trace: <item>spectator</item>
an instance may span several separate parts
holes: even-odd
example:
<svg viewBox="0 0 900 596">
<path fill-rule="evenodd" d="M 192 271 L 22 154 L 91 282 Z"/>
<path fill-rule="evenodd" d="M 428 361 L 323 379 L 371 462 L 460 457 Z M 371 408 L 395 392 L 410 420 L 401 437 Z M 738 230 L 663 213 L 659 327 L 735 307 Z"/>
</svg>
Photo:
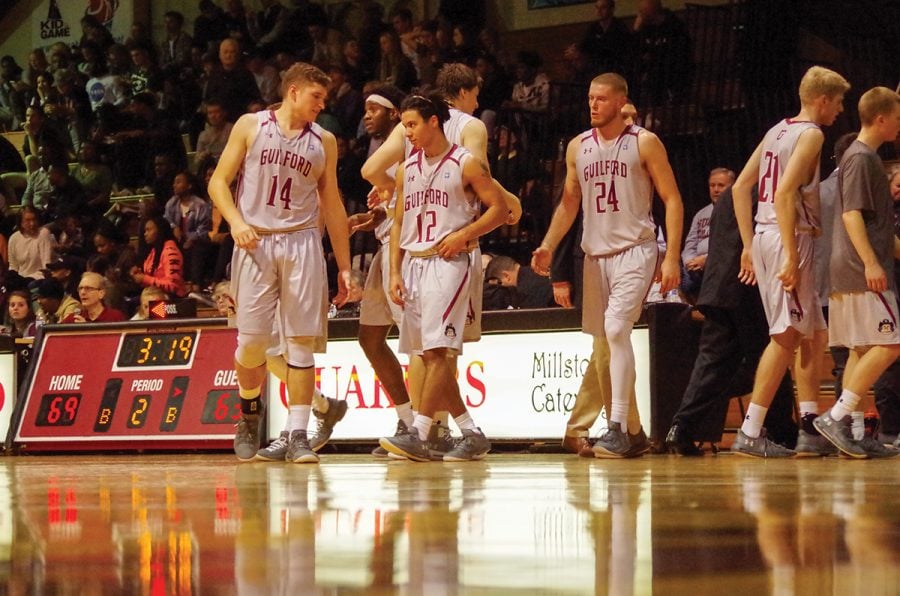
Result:
<svg viewBox="0 0 900 596">
<path fill-rule="evenodd" d="M 414 63 L 421 86 L 434 87 L 438 73 L 444 62 L 444 58 L 438 50 L 437 33 L 439 26 L 436 20 L 431 20 L 423 23 L 414 29 L 415 35 L 415 54 L 410 58 Z"/>
<path fill-rule="evenodd" d="M 639 102 L 643 105 L 657 105 L 678 99 L 689 89 L 693 72 L 691 41 L 686 27 L 670 10 L 662 8 L 661 0 L 639 0 L 637 17 L 634 22 L 634 30 L 636 37 L 637 67 L 636 79 Z"/>
<path fill-rule="evenodd" d="M 331 80 L 328 89 L 328 96 L 326 102 L 327 110 L 336 117 L 341 129 L 341 134 L 352 134 L 356 129 L 363 114 L 363 105 L 362 94 L 348 82 L 344 68 L 338 64 L 333 64 L 328 69 L 327 73 Z"/>
<path fill-rule="evenodd" d="M 151 63 L 158 68 L 158 58 L 152 38 L 145 23 L 136 20 L 131 26 L 129 36 L 124 42 L 125 47 L 130 51 L 137 47 L 145 48 Z"/>
<path fill-rule="evenodd" d="M 76 152 L 80 149 L 81 144 L 87 137 L 90 124 L 93 118 L 91 104 L 85 89 L 81 84 L 83 80 L 80 76 L 72 72 L 66 71 L 57 75 L 56 86 L 60 100 L 54 108 L 54 115 L 66 121 L 71 142 Z"/>
<path fill-rule="evenodd" d="M 485 53 L 480 55 L 476 60 L 475 67 L 482 82 L 478 98 L 479 108 L 475 114 L 484 121 L 488 129 L 489 137 L 494 127 L 488 125 L 488 120 L 493 124 L 496 120 L 497 113 L 501 108 L 504 101 L 512 95 L 512 83 L 506 73 L 498 64 L 495 55 Z"/>
<path fill-rule="evenodd" d="M 38 147 L 37 158 L 40 166 L 28 175 L 25 190 L 23 194 L 21 204 L 33 206 L 42 212 L 46 210 L 54 192 L 49 173 L 52 166 L 66 166 L 66 161 L 62 149 L 50 144 Z"/>
<path fill-rule="evenodd" d="M 151 57 L 150 47 L 142 44 L 136 44 L 130 50 L 130 54 L 132 65 L 129 79 L 130 83 L 131 93 L 135 96 L 141 93 L 148 92 L 157 92 L 161 90 L 162 86 L 162 78 L 161 73 Z"/>
<path fill-rule="evenodd" d="M 715 168 L 710 172 L 708 180 L 709 197 L 711 202 L 695 214 L 686 238 L 682 255 L 683 269 L 681 289 L 690 303 L 694 303 L 700 290 L 707 259 L 709 240 L 709 224 L 714 206 L 722 192 L 732 185 L 735 179 L 734 172 L 726 168 Z"/>
<path fill-rule="evenodd" d="M 126 104 L 130 96 L 128 80 L 125 76 L 111 73 L 105 64 L 101 63 L 88 65 L 88 73 L 90 77 L 85 86 L 92 110 L 97 113 L 102 105 L 107 105 L 119 107 Z"/>
<path fill-rule="evenodd" d="M 195 176 L 189 172 L 183 171 L 176 175 L 173 184 L 173 195 L 165 205 L 165 218 L 170 225 L 175 239 L 181 244 L 184 261 L 184 271 L 188 280 L 194 285 L 202 285 L 207 281 L 206 262 L 210 252 L 211 208 L 209 203 L 198 196 L 199 186 Z"/>
<path fill-rule="evenodd" d="M 378 79 L 383 83 L 392 84 L 408 94 L 417 83 L 416 72 L 411 61 L 402 52 L 397 34 L 392 30 L 386 30 L 379 35 L 379 43 L 381 51 L 381 59 L 376 74 Z"/>
<path fill-rule="evenodd" d="M 84 77 L 90 78 L 93 72 L 100 67 L 105 68 L 105 54 L 101 48 L 96 44 L 92 42 L 86 42 L 79 47 L 81 58 L 77 66 L 78 73 Z"/>
<path fill-rule="evenodd" d="M 25 117 L 25 95 L 28 85 L 22 81 L 23 70 L 16 62 L 14 57 L 7 55 L 0 58 L 0 101 L 3 107 L 3 120 L 8 130 L 18 130 Z"/>
<path fill-rule="evenodd" d="M 81 259 L 74 256 L 65 255 L 59 257 L 52 261 L 47 263 L 45 267 L 42 271 L 45 279 L 52 279 L 60 283 L 67 294 L 76 295 L 78 282 L 85 268 L 85 262 Z"/>
<path fill-rule="evenodd" d="M 60 127 L 57 123 L 49 121 L 43 108 L 37 105 L 30 105 L 26 111 L 26 121 L 23 128 L 26 134 L 23 146 L 23 153 L 26 157 L 26 168 L 29 172 L 38 166 L 34 157 L 29 160 L 29 156 L 36 155 L 38 147 L 49 144 L 67 151 L 63 158 L 68 155 L 68 151 L 71 147 L 71 142 L 67 131 L 64 126 Z"/>
<path fill-rule="evenodd" d="M 148 286 L 141 291 L 139 308 L 131 318 L 131 320 L 148 320 L 150 317 L 150 303 L 157 301 L 165 301 L 169 299 L 168 295 L 161 289 L 153 286 Z"/>
<path fill-rule="evenodd" d="M 204 129 L 199 135 L 196 147 L 196 160 L 200 162 L 211 156 L 217 159 L 221 156 L 231 132 L 233 124 L 227 120 L 227 115 L 224 107 L 220 101 L 212 100 L 206 103 L 206 119 L 207 123 Z"/>
<path fill-rule="evenodd" d="M 229 38 L 222 41 L 219 47 L 219 55 L 220 67 L 214 70 L 209 78 L 203 98 L 204 102 L 218 100 L 225 108 L 228 121 L 233 122 L 244 113 L 248 104 L 253 100 L 259 98 L 259 92 L 254 75 L 239 61 L 239 53 L 240 49 L 237 41 Z"/>
<path fill-rule="evenodd" d="M 212 298 L 215 303 L 219 315 L 223 317 L 228 317 L 235 316 L 236 312 L 236 307 L 235 302 L 231 294 L 231 283 L 228 281 L 221 281 L 215 285 L 212 294 Z"/>
<path fill-rule="evenodd" d="M 104 300 L 106 293 L 106 283 L 104 277 L 91 271 L 82 275 L 78 288 L 81 311 L 67 315 L 61 323 L 110 322 L 125 321 L 125 316 L 121 311 L 106 306 Z"/>
<path fill-rule="evenodd" d="M 215 48 L 219 42 L 227 37 L 227 26 L 223 11 L 211 0 L 200 0 L 199 5 L 200 15 L 195 18 L 194 25 L 194 33 L 193 38 L 195 43 L 202 45 L 207 50 L 211 50 Z"/>
<path fill-rule="evenodd" d="M 35 333 L 35 322 L 36 318 L 31 306 L 31 299 L 27 292 L 20 290 L 16 290 L 7 295 L 7 309 L 3 327 L 0 334 L 10 336 L 14 338 L 33 337 Z"/>
<path fill-rule="evenodd" d="M 183 256 L 175 241 L 173 231 L 167 220 L 159 215 L 147 219 L 143 222 L 139 245 L 139 257 L 144 259 L 142 268 L 134 266 L 130 272 L 133 280 L 138 284 L 145 287 L 150 286 L 158 287 L 169 293 L 180 297 L 184 297 L 187 293 L 183 277 Z"/>
<path fill-rule="evenodd" d="M 112 172 L 110 168 L 100 161 L 99 147 L 95 141 L 84 141 L 78 153 L 78 162 L 72 171 L 72 176 L 83 188 L 86 196 L 88 208 L 95 214 L 105 213 L 109 206 L 109 199 L 112 188 Z"/>
<path fill-rule="evenodd" d="M 43 49 L 38 48 L 31 51 L 28 55 L 28 66 L 25 72 L 24 81 L 30 89 L 36 88 L 38 75 L 42 73 L 47 72 L 50 67 Z"/>
<path fill-rule="evenodd" d="M 52 223 L 65 215 L 71 215 L 77 218 L 88 218 L 87 195 L 80 183 L 70 174 L 67 164 L 52 164 L 48 172 L 48 177 L 52 190 L 49 196 L 45 211 L 46 219 Z"/>
<path fill-rule="evenodd" d="M 174 157 L 176 168 L 183 168 L 186 164 L 185 149 L 176 125 L 157 110 L 157 99 L 153 93 L 142 93 L 135 97 L 128 109 L 129 121 L 123 124 L 125 129 L 114 134 L 117 171 L 116 180 L 119 187 L 134 188 L 149 185 L 153 179 L 147 169 L 150 157 L 165 153 Z M 168 188 L 164 194 L 163 201 L 169 197 Z"/>
<path fill-rule="evenodd" d="M 353 38 L 344 43 L 341 63 L 345 71 L 348 80 L 354 88 L 361 89 L 365 82 L 372 78 L 374 75 L 368 64 L 363 61 L 361 54 L 359 42 Z"/>
<path fill-rule="evenodd" d="M 512 305 L 517 308 L 543 308 L 551 306 L 555 306 L 552 287 L 549 279 L 533 272 L 529 266 L 523 266 L 508 256 L 498 255 L 493 258 L 488 265 L 484 275 L 486 279 L 497 280 L 501 286 L 515 289 L 515 299 Z"/>
<path fill-rule="evenodd" d="M 452 49 L 446 61 L 465 64 L 469 66 L 474 66 L 476 58 L 478 54 L 476 36 L 474 30 L 469 27 L 459 24 L 453 25 L 452 36 Z"/>
<path fill-rule="evenodd" d="M 164 19 L 166 38 L 159 45 L 159 65 L 163 71 L 172 72 L 178 72 L 190 66 L 191 56 L 191 47 L 193 43 L 193 38 L 183 30 L 184 22 L 184 15 L 177 11 L 171 10 L 164 13 Z"/>
<path fill-rule="evenodd" d="M 162 208 L 172 195 L 172 189 L 175 177 L 179 170 L 178 161 L 172 154 L 166 152 L 162 152 L 155 155 L 153 159 L 153 174 L 154 178 L 151 187 L 151 191 L 158 206 Z"/>
<path fill-rule="evenodd" d="M 535 112 L 545 112 L 549 104 L 549 79 L 546 74 L 539 72 L 541 60 L 537 53 L 529 51 L 522 51 L 518 53 L 515 69 L 515 76 L 516 80 L 512 90 L 511 101 L 505 105 L 509 108 L 515 108 Z"/>
<path fill-rule="evenodd" d="M 97 18 L 92 15 L 86 15 L 81 18 L 80 23 L 83 33 L 79 45 L 89 42 L 93 43 L 105 51 L 115 43 L 111 32 Z"/>
<path fill-rule="evenodd" d="M 123 311 L 127 310 L 126 303 L 127 298 L 138 295 L 142 288 L 130 277 L 130 272 L 137 262 L 137 258 L 134 250 L 129 244 L 124 234 L 107 222 L 102 222 L 92 238 L 95 253 L 88 261 L 86 270 L 102 274 L 107 279 L 107 301 L 110 305 Z"/>
<path fill-rule="evenodd" d="M 59 323 L 69 316 L 79 312 L 81 308 L 79 301 L 65 293 L 63 286 L 57 281 L 50 279 L 44 279 L 31 283 L 32 293 L 39 306 L 39 310 L 36 314 L 37 319 L 42 320 L 47 323 Z"/>
<path fill-rule="evenodd" d="M 579 43 L 571 45 L 565 50 L 564 58 L 573 63 L 580 53 L 586 57 L 588 64 L 588 70 L 592 73 L 615 72 L 627 78 L 633 61 L 635 43 L 634 35 L 621 19 L 615 18 L 615 0 L 596 0 L 595 5 L 598 19 L 590 25 Z"/>
<path fill-rule="evenodd" d="M 255 50 L 251 50 L 247 59 L 247 68 L 252 74 L 254 78 L 262 100 L 267 106 L 280 101 L 280 78 L 277 69 L 265 60 L 259 51 Z"/>
<path fill-rule="evenodd" d="M 111 74 L 129 79 L 130 78 L 132 62 L 130 54 L 127 48 L 121 44 L 114 44 L 107 49 L 107 64 Z"/>
<path fill-rule="evenodd" d="M 42 272 L 45 263 L 52 261 L 53 243 L 53 237 L 49 230 L 40 226 L 40 212 L 32 206 L 26 206 L 21 209 L 19 228 L 9 239 L 9 266 L 11 270 L 17 271 L 20 276 L 27 278 L 43 278 Z"/>
<path fill-rule="evenodd" d="M 227 36 L 237 40 L 240 44 L 245 49 L 254 44 L 249 32 L 246 9 L 243 4 L 242 0 L 226 0 L 223 15 L 226 26 Z"/>
<path fill-rule="evenodd" d="M 343 45 L 340 33 L 336 30 L 329 27 L 325 14 L 308 21 L 307 28 L 311 46 L 311 51 L 307 61 L 314 64 L 338 64 L 342 56 Z"/>
</svg>

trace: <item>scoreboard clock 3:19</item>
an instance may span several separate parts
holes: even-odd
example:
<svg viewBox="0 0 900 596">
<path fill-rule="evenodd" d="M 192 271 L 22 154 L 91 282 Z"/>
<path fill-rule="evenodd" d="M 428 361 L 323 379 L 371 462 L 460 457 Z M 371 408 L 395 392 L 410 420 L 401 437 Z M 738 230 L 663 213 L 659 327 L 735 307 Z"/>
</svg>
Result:
<svg viewBox="0 0 900 596">
<path fill-rule="evenodd" d="M 224 319 L 159 320 L 161 321 L 44 326 L 35 343 L 34 355 L 11 422 L 7 446 L 19 451 L 230 449 L 234 434 L 234 425 L 240 416 L 240 399 L 232 364 L 237 330 L 227 327 Z"/>
</svg>

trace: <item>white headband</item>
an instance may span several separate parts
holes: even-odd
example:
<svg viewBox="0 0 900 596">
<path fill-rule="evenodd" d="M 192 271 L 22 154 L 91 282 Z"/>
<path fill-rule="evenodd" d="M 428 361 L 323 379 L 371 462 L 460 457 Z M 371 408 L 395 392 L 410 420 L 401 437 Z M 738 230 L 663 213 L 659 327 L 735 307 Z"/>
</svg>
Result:
<svg viewBox="0 0 900 596">
<path fill-rule="evenodd" d="M 396 107 L 390 100 L 383 96 L 375 93 L 368 95 L 365 101 L 368 102 L 372 102 L 382 106 L 390 110 L 396 110 Z"/>
</svg>

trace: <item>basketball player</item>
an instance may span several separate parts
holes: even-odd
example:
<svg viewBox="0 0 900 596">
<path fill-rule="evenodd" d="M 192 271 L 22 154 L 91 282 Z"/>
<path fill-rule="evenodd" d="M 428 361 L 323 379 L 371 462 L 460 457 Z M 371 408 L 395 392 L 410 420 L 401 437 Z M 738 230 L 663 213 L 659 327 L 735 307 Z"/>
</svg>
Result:
<svg viewBox="0 0 900 596">
<path fill-rule="evenodd" d="M 366 281 L 360 309 L 359 342 L 379 380 L 383 384 L 393 403 L 398 419 L 397 433 L 402 433 L 412 426 L 414 414 L 400 364 L 386 340 L 391 327 L 395 323 L 399 328 L 403 310 L 389 298 L 390 251 L 389 246 L 390 234 L 397 195 L 393 194 L 387 203 L 376 205 L 364 214 L 358 214 L 350 217 L 351 232 L 374 230 L 379 246 L 373 258 Z M 399 107 L 406 95 L 391 84 L 377 88 L 366 98 L 363 122 L 368 134 L 380 146 L 400 121 Z M 386 457 L 389 453 L 379 445 L 371 452 L 377 457 Z M 410 362 L 411 367 L 421 366 L 421 359 L 413 358 Z M 396 175 L 397 163 L 388 169 L 391 175 Z"/>
<path fill-rule="evenodd" d="M 350 265 L 347 217 L 337 188 L 336 169 L 337 151 L 335 137 L 314 123 L 323 107 L 329 79 L 320 69 L 298 62 L 287 70 L 282 79 L 282 104 L 278 109 L 243 115 L 235 125 L 209 186 L 211 198 L 230 226 L 236 244 L 232 262 L 232 292 L 237 304 L 238 343 L 235 358 L 243 415 L 238 423 L 234 444 L 237 457 L 244 462 L 255 457 L 259 448 L 260 388 L 266 373 L 266 351 L 271 345 L 272 322 L 278 311 L 286 345 L 290 440 L 284 459 L 297 463 L 318 462 L 318 456 L 310 449 L 306 432 L 315 380 L 313 352 L 317 338 L 326 337 L 327 282 L 318 219 L 321 199 L 325 222 L 339 268 L 337 305 L 346 301 Z M 236 202 L 228 186 L 240 171 L 241 175 Z"/>
<path fill-rule="evenodd" d="M 678 286 L 680 279 L 680 243 L 683 221 L 683 205 L 665 149 L 656 135 L 638 126 L 625 124 L 621 111 L 627 100 L 627 82 L 618 74 L 604 73 L 591 82 L 588 96 L 592 128 L 569 141 L 566 154 L 567 171 L 561 202 L 554 214 L 543 242 L 533 253 L 532 267 L 536 272 L 547 274 L 553 252 L 577 215 L 580 198 L 583 211 L 584 288 L 583 305 L 583 330 L 597 337 L 605 337 L 609 347 L 609 363 L 612 399 L 608 431 L 593 444 L 594 456 L 602 458 L 637 457 L 646 451 L 645 446 L 633 445 L 629 435 L 640 435 L 639 418 L 635 428 L 628 424 L 635 381 L 635 360 L 630 338 L 633 325 L 639 318 L 643 301 L 654 279 L 660 280 L 662 294 Z M 665 205 L 668 250 L 659 268 L 655 226 L 650 213 L 654 187 Z"/>
<path fill-rule="evenodd" d="M 900 330 L 897 319 L 897 291 L 893 271 L 895 258 L 900 258 L 900 240 L 895 236 L 893 201 L 882 163 L 876 151 L 884 142 L 893 142 L 900 131 L 900 95 L 885 87 L 876 87 L 864 93 L 857 105 L 862 127 L 857 139 L 845 152 L 839 165 L 838 184 L 841 216 L 835 223 L 830 267 L 832 292 L 829 299 L 829 340 L 832 345 L 845 346 L 851 350 L 844 375 L 842 392 L 834 406 L 813 422 L 816 428 L 844 454 L 856 458 L 897 456 L 900 451 L 886 448 L 871 435 L 855 441 L 850 429 L 851 414 L 879 376 L 900 357 Z"/>
<path fill-rule="evenodd" d="M 759 360 L 751 400 L 741 428 L 731 449 L 738 454 L 755 457 L 791 457 L 797 453 L 765 438 L 763 422 L 776 390 L 799 345 L 800 355 L 795 374 L 801 416 L 817 414 L 821 363 L 827 339 L 826 326 L 818 300 L 813 272 L 813 237 L 819 229 L 819 207 L 818 194 L 820 154 L 824 136 L 820 127 L 831 125 L 843 108 L 843 97 L 850 85 L 840 74 L 815 65 L 804 74 L 799 89 L 801 108 L 797 116 L 783 120 L 769 130 L 748 161 L 733 187 L 734 209 L 743 245 L 739 278 L 745 283 L 758 285 L 769 327 L 770 341 Z M 809 455 L 825 454 L 827 445 L 821 438 L 801 430 L 797 448 Z M 755 236 L 753 236 L 751 187 L 758 183 L 759 193 Z"/>
<path fill-rule="evenodd" d="M 462 333 L 469 311 L 468 300 L 473 262 L 480 268 L 480 256 L 473 254 L 479 237 L 506 221 L 508 210 L 486 166 L 466 149 L 449 142 L 442 129 L 449 116 L 449 108 L 438 93 L 429 98 L 410 96 L 401 105 L 401 119 L 410 143 L 416 149 L 398 170 L 396 179 L 397 201 L 390 243 L 390 299 L 405 308 L 400 332 L 400 349 L 406 353 L 421 355 L 425 366 L 419 409 L 408 433 L 380 440 L 380 445 L 388 451 L 415 461 L 433 460 L 428 439 L 434 413 L 449 410 L 463 433 L 453 449 L 442 456 L 445 461 L 463 461 L 483 458 L 491 445 L 466 410 L 458 411 L 455 402 L 459 396 L 453 363 L 447 352 L 461 353 L 463 340 Z M 456 386 L 455 397 L 448 398 L 448 388 Z M 488 208 L 481 215 L 478 199 Z"/>
<path fill-rule="evenodd" d="M 437 87 L 450 104 L 450 117 L 444 125 L 444 133 L 449 141 L 467 149 L 488 168 L 487 149 L 487 132 L 484 123 L 471 115 L 478 106 L 479 81 L 477 73 L 471 67 L 458 63 L 444 65 L 438 75 Z M 387 173 L 393 167 L 408 157 L 412 150 L 402 123 L 399 123 L 382 145 L 368 158 L 361 171 L 362 175 L 376 187 L 376 202 L 388 202 L 394 193 L 395 178 Z M 472 291 L 468 298 L 470 305 L 470 313 L 463 333 L 464 341 L 478 341 L 481 335 L 481 313 L 483 270 L 478 264 L 480 260 L 480 249 L 473 250 Z M 417 357 L 410 358 L 409 379 L 413 410 L 417 405 L 423 368 Z M 495 179 L 495 188 L 503 197 L 509 211 L 506 223 L 515 224 L 521 216 L 521 204 L 517 197 L 504 189 Z M 448 412 L 439 412 L 436 417 L 437 440 L 445 447 L 451 447 L 446 440 Z M 458 392 L 452 400 L 455 411 L 464 413 L 466 408 Z M 454 370 L 456 366 L 456 356 L 451 354 Z"/>
</svg>

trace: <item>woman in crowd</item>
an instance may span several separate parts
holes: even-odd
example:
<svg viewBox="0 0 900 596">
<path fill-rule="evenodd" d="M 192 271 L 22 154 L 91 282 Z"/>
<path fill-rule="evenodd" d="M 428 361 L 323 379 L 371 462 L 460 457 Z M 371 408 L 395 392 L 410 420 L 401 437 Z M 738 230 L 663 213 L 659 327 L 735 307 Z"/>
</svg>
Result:
<svg viewBox="0 0 900 596">
<path fill-rule="evenodd" d="M 30 297 L 27 292 L 21 290 L 17 290 L 10 293 L 7 299 L 7 310 L 1 334 L 11 336 L 15 338 L 32 337 L 35 332 L 35 328 L 34 323 L 36 319 L 35 314 L 31 308 Z"/>
<path fill-rule="evenodd" d="M 183 256 L 175 241 L 172 229 L 164 217 L 157 215 L 145 220 L 141 226 L 142 232 L 139 248 L 139 256 L 144 258 L 142 269 L 134 265 L 131 271 L 131 276 L 134 281 L 144 287 L 152 286 L 160 288 L 170 294 L 183 297 L 187 294 L 183 276 Z"/>
</svg>

